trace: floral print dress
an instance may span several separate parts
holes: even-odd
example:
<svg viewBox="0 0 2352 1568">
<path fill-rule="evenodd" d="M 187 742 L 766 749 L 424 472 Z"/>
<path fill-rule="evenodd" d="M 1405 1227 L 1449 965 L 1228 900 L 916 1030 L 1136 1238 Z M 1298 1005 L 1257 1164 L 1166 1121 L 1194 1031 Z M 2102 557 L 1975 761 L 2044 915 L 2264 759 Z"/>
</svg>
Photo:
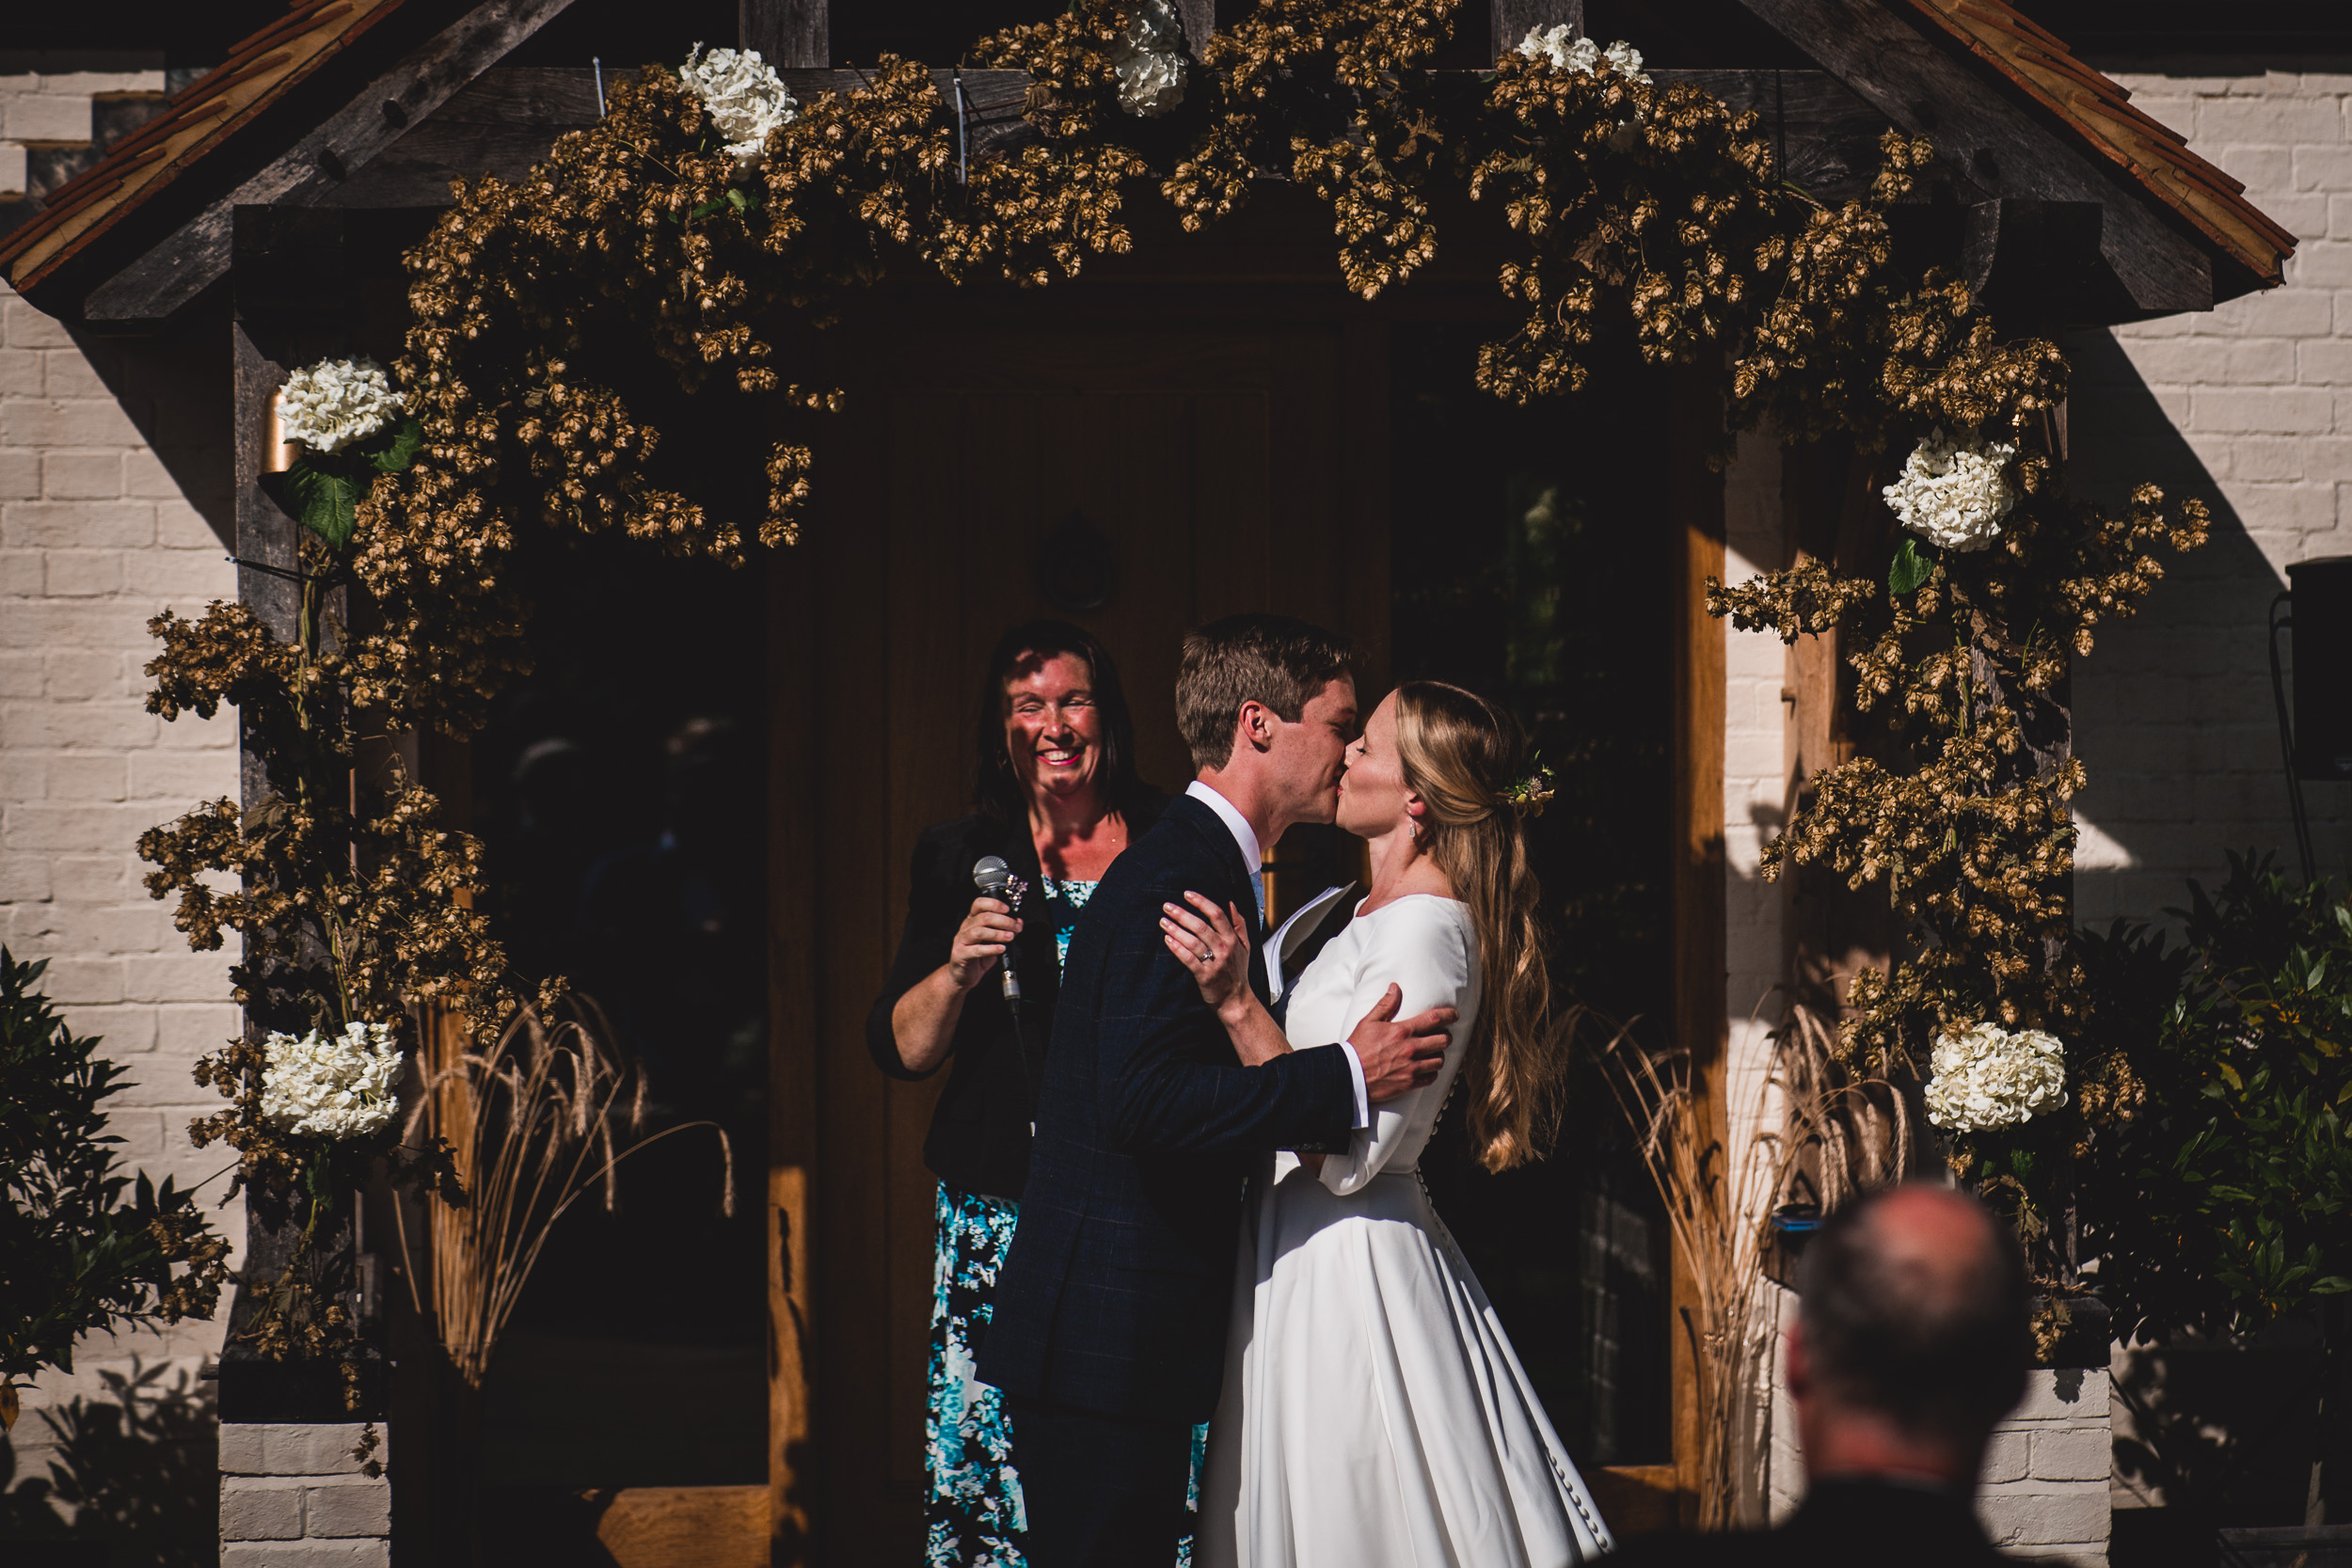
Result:
<svg viewBox="0 0 2352 1568">
<path fill-rule="evenodd" d="M 1018 1210 L 1012 1202 L 983 1195 L 956 1192 L 942 1184 L 939 1190 L 926 1444 L 930 1488 L 927 1505 L 926 1568 L 1025 1568 L 1021 1544 L 1025 1526 L 1019 1479 L 1011 1462 L 1010 1433 L 998 1390 L 975 1380 L 974 1340 L 991 1320 L 996 1275 L 1013 1236 Z M 1065 965 L 1076 918 L 1098 883 L 1044 879 L 1041 887 L 1053 922 L 1057 965 Z M 1190 1500 L 1197 1512 L 1206 1424 L 1195 1430 Z M 1175 1568 L 1190 1568 L 1192 1542 L 1188 1535 L 1179 1547 Z"/>
</svg>

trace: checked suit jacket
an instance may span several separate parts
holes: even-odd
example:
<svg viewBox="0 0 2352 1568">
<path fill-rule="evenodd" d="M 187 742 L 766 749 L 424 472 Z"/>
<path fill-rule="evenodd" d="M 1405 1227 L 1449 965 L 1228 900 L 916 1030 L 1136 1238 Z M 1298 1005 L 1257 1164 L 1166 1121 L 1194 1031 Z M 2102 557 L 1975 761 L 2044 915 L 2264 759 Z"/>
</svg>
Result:
<svg viewBox="0 0 2352 1568">
<path fill-rule="evenodd" d="M 1081 914 L 1073 937 L 1041 1093 L 1029 1176 L 977 1364 L 978 1377 L 1010 1393 L 1059 1406 L 1132 1419 L 1198 1422 L 1213 1415 L 1221 1383 L 1245 1186 L 1260 1156 L 1276 1148 L 1344 1143 L 1355 1118 L 1352 1076 L 1337 1045 L 1295 1051 L 1260 1068 L 1243 1068 L 1217 1017 L 1162 940 L 1160 908 L 1192 890 L 1242 909 L 1250 926 L 1253 987 L 1263 1000 L 1263 937 L 1243 854 L 1222 821 L 1199 800 L 1178 797 L 1155 825 L 1114 863 Z"/>
</svg>

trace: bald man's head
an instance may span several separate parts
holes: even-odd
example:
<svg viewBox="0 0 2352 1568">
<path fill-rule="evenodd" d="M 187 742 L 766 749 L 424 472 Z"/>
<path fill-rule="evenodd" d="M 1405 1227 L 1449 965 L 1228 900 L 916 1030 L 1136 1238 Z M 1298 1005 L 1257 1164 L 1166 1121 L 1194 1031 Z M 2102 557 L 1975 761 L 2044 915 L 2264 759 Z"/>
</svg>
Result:
<svg viewBox="0 0 2352 1568">
<path fill-rule="evenodd" d="M 1996 1221 L 1976 1200 L 1947 1189 L 1914 1183 L 1874 1195 L 1834 1216 L 1805 1249 L 1799 1282 L 1808 1381 L 1818 1398 L 1883 1416 L 1916 1435 L 1976 1443 L 2021 1397 L 2029 1353 L 2025 1285 L 2018 1249 Z"/>
</svg>

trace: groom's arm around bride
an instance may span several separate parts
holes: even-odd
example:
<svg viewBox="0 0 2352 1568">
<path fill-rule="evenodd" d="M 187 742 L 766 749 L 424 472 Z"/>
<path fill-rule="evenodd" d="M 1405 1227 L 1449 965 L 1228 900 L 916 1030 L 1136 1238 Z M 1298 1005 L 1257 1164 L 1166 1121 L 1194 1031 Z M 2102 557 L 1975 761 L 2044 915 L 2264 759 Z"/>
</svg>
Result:
<svg viewBox="0 0 2352 1568">
<path fill-rule="evenodd" d="M 1008 1391 L 1034 1568 L 1117 1562 L 1168 1568 L 1184 1527 L 1190 1427 L 1211 1416 L 1220 1385 L 1243 1185 L 1257 1158 L 1276 1148 L 1338 1142 L 1369 1120 L 1369 1107 L 1428 1081 L 1440 1062 L 1451 1012 L 1392 1022 L 1376 1010 L 1342 1044 L 1295 1051 L 1258 1067 L 1242 1067 L 1218 1019 L 1163 942 L 1160 908 L 1192 891 L 1243 910 L 1254 953 L 1262 939 L 1258 849 L 1297 821 L 1331 821 L 1344 753 L 1358 717 L 1345 644 L 1310 626 L 1275 616 L 1244 616 L 1215 624 L 1186 639 L 1177 690 L 1178 713 L 1200 779 L 1106 874 L 1073 933 L 1040 1099 L 1028 1185 L 978 1363 L 979 1377 Z M 1263 964 L 1253 958 L 1251 984 L 1264 994 Z"/>
</svg>

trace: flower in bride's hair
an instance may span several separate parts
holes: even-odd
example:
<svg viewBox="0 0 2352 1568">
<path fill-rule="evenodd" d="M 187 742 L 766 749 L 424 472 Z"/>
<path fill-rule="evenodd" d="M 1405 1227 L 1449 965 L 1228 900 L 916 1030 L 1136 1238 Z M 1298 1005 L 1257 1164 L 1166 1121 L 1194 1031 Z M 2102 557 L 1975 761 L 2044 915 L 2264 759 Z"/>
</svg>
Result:
<svg viewBox="0 0 2352 1568">
<path fill-rule="evenodd" d="M 1552 769 L 1534 761 L 1529 773 L 1499 795 L 1497 803 L 1509 806 L 1522 818 L 1539 817 L 1555 794 Z"/>
</svg>

